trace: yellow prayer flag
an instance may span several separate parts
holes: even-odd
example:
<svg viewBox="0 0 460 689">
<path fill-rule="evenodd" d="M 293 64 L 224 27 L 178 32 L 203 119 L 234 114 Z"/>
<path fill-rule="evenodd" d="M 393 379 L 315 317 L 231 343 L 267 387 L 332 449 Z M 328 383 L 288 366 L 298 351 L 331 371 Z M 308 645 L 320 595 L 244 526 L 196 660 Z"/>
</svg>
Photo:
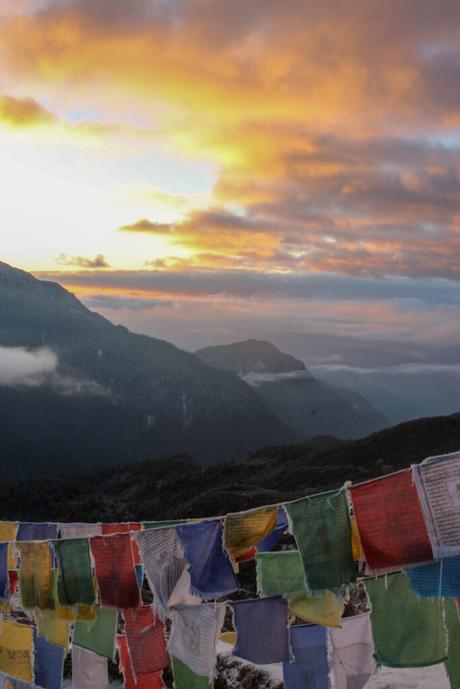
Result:
<svg viewBox="0 0 460 689">
<path fill-rule="evenodd" d="M 309 596 L 303 593 L 299 594 L 295 594 L 288 597 L 290 612 L 297 617 L 307 622 L 318 624 L 324 626 L 340 628 L 342 611 L 339 599 L 336 595 L 328 590 L 324 595 L 316 597 Z"/>
<path fill-rule="evenodd" d="M 0 542 L 9 542 L 8 553 L 8 570 L 16 570 L 16 560 L 14 554 L 14 549 L 13 542 L 15 542 L 17 533 L 17 522 L 0 522 Z"/>
<path fill-rule="evenodd" d="M 32 683 L 34 678 L 33 675 L 33 628 L 30 626 L 16 623 L 4 620 L 0 628 L 0 671 L 13 677 L 19 679 Z"/>
<path fill-rule="evenodd" d="M 69 644 L 71 622 L 60 617 L 57 611 L 53 610 L 44 610 L 36 609 L 35 614 L 37 629 L 39 636 L 44 637 L 51 643 L 57 646 L 67 649 Z"/>
<path fill-rule="evenodd" d="M 258 544 L 272 532 L 276 526 L 278 514 L 278 506 L 256 508 L 240 513 L 231 513 L 226 516 L 224 522 L 224 545 L 230 552 L 234 558 L 240 557 L 250 548 Z"/>
<path fill-rule="evenodd" d="M 350 516 L 351 531 L 352 541 L 352 553 L 354 561 L 360 561 L 362 553 L 361 542 L 357 524 L 356 519 L 352 516 Z"/>
<path fill-rule="evenodd" d="M 21 600 L 23 608 L 28 609 L 37 607 L 43 609 L 50 607 L 52 595 L 51 580 L 51 556 L 49 546 L 47 542 L 21 542 L 17 544 L 20 555 L 20 564 L 19 577 Z"/>
</svg>

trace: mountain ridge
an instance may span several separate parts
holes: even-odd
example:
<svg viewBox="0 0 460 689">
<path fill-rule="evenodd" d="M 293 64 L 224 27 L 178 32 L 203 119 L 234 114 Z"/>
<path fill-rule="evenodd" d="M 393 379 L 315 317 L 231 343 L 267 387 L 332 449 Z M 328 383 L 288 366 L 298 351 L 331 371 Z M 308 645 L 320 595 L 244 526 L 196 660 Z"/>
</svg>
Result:
<svg viewBox="0 0 460 689">
<path fill-rule="evenodd" d="M 200 466 L 189 457 L 182 456 L 121 466 L 73 478 L 3 483 L 0 487 L 0 518 L 20 520 L 85 521 L 121 521 L 208 517 L 298 498 L 302 496 L 338 488 L 349 480 L 358 483 L 402 469 L 433 455 L 448 453 L 460 449 L 460 413 L 451 416 L 431 417 L 403 423 L 358 440 L 340 441 L 324 438 L 310 444 L 296 444 L 261 448 L 244 460 L 216 465 Z"/>
</svg>

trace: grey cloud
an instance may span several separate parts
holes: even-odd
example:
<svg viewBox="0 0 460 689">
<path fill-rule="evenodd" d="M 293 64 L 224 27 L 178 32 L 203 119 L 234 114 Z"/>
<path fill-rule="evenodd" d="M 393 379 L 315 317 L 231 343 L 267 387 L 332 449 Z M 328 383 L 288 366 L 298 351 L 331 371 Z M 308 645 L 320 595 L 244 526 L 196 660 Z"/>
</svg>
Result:
<svg viewBox="0 0 460 689">
<path fill-rule="evenodd" d="M 31 350 L 21 347 L 0 347 L 0 387 L 35 387 L 46 386 L 61 394 L 67 395 L 82 394 L 108 394 L 96 381 L 84 379 L 59 371 L 59 359 L 55 352 L 47 348 Z"/>
<path fill-rule="evenodd" d="M 312 376 L 310 372 L 305 370 L 301 370 L 297 371 L 293 371 L 280 373 L 263 373 L 251 372 L 241 377 L 251 386 L 256 387 L 261 384 L 269 382 L 274 382 L 283 380 L 310 379 Z"/>
<path fill-rule="evenodd" d="M 174 306 L 174 301 L 166 299 L 131 296 L 108 295 L 102 294 L 94 294 L 81 298 L 87 307 L 94 309 L 119 310 L 125 309 L 132 310 L 148 310 L 161 307 L 170 307 Z"/>
<path fill-rule="evenodd" d="M 460 284 L 456 281 L 437 279 L 427 279 L 387 278 L 383 279 L 346 276 L 331 274 L 290 273 L 286 274 L 261 272 L 245 270 L 214 271 L 198 270 L 176 271 L 140 270 L 136 271 L 88 271 L 84 273 L 39 273 L 39 277 L 77 286 L 160 292 L 190 296 L 227 295 L 239 298 L 255 297 L 297 299 L 321 299 L 339 301 L 366 300 L 416 300 L 429 305 L 460 305 Z"/>
<path fill-rule="evenodd" d="M 72 257 L 62 253 L 56 258 L 56 261 L 59 265 L 79 267 L 89 269 L 109 268 L 110 267 L 103 254 L 97 254 L 94 259 L 78 256 Z"/>
<path fill-rule="evenodd" d="M 22 385 L 33 386 L 40 385 L 51 373 L 55 372 L 58 364 L 58 359 L 55 353 L 50 350 L 45 348 L 32 351 L 19 347 L 0 347 L 0 385 L 5 386 L 15 386 Z"/>
</svg>

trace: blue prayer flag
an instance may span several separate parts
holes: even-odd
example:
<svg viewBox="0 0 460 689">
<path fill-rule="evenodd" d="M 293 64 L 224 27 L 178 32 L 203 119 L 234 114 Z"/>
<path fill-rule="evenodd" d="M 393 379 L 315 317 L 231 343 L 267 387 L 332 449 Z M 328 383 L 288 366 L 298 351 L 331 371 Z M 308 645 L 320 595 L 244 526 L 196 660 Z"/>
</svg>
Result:
<svg viewBox="0 0 460 689">
<path fill-rule="evenodd" d="M 223 548 L 222 535 L 222 526 L 220 520 L 213 520 L 181 525 L 176 527 L 176 533 L 183 546 L 186 558 L 189 564 L 191 581 L 191 593 L 204 599 L 219 598 L 239 589 L 239 585 L 228 556 Z"/>
<path fill-rule="evenodd" d="M 256 664 L 270 664 L 290 660 L 288 626 L 288 602 L 281 597 L 271 597 L 238 601 L 232 603 L 235 627 L 237 632 L 237 641 L 233 651 L 234 655 Z"/>
<path fill-rule="evenodd" d="M 291 627 L 290 632 L 291 649 L 295 658 L 294 662 L 283 662 L 283 676 L 285 689 L 329 689 L 330 685 L 327 652 L 327 633 L 326 628 L 316 625 L 300 625 Z"/>
<path fill-rule="evenodd" d="M 269 552 L 281 539 L 288 528 L 288 521 L 286 513 L 283 507 L 279 507 L 278 512 L 277 523 L 274 530 L 264 539 L 257 545 L 257 552 Z"/>
<path fill-rule="evenodd" d="M 445 558 L 430 564 L 406 569 L 405 572 L 409 578 L 411 586 L 415 593 L 422 597 L 434 598 L 435 597 L 460 597 L 460 556 L 454 556 Z"/>
<path fill-rule="evenodd" d="M 61 689 L 62 683 L 64 656 L 64 649 L 51 643 L 44 637 L 39 636 L 36 629 L 34 629 L 34 662 L 35 684 L 43 689 Z"/>
</svg>

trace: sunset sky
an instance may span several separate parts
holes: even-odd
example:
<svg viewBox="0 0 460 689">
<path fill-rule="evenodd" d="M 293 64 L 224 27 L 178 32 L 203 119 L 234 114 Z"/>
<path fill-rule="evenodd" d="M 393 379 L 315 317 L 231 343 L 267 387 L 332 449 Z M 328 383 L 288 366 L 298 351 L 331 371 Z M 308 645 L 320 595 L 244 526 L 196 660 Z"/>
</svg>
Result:
<svg viewBox="0 0 460 689">
<path fill-rule="evenodd" d="M 256 336 L 267 338 L 306 359 L 340 361 L 354 342 L 372 349 L 377 364 L 394 351 L 392 362 L 460 362 L 456 346 L 460 336 L 460 9 L 459 0 L 137 0 L 0 0 L 0 260 L 59 282 L 111 320 L 190 348 Z"/>
</svg>

